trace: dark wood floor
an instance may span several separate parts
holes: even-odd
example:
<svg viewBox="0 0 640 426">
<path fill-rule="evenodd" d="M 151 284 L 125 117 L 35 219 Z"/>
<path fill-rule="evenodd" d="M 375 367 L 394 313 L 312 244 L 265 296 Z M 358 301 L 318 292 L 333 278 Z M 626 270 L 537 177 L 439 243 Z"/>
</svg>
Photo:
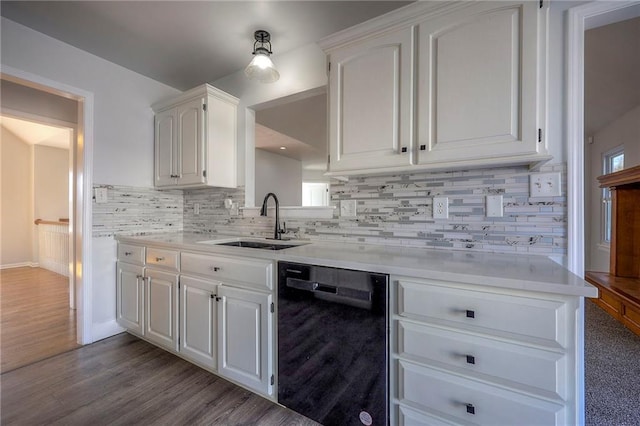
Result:
<svg viewBox="0 0 640 426">
<path fill-rule="evenodd" d="M 0 272 L 1 311 L 0 316 L 0 342 L 1 372 L 6 372 L 14 369 L 78 347 L 76 340 L 75 311 L 69 308 L 68 278 L 53 272 L 39 268 L 24 267 L 20 268 L 5 269 Z"/>
<path fill-rule="evenodd" d="M 316 423 L 233 384 L 131 335 L 124 333 L 0 375 L 1 393 L 1 425 L 47 424 L 72 425 L 187 425 L 317 425 Z"/>
</svg>

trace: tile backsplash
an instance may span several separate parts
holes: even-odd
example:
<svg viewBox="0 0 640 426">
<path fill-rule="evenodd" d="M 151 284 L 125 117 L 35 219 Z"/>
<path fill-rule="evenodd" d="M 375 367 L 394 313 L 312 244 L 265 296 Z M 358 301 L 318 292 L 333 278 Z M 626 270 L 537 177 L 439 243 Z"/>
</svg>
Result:
<svg viewBox="0 0 640 426">
<path fill-rule="evenodd" d="M 566 255 L 567 243 L 566 168 L 564 164 L 543 166 L 542 172 L 560 172 L 562 179 L 562 195 L 558 197 L 529 198 L 529 169 L 524 166 L 449 172 L 403 174 L 380 176 L 354 177 L 345 182 L 331 181 L 331 204 L 337 207 L 332 219 L 285 219 L 289 237 L 316 240 L 325 240 L 497 252 L 515 252 L 559 256 Z M 273 231 L 273 218 L 234 216 L 224 207 L 224 199 L 230 198 L 242 206 L 244 202 L 244 190 L 215 188 L 179 191 L 161 191 L 137 188 L 109 187 L 114 195 L 107 204 L 94 204 L 94 235 L 136 232 L 179 231 L 205 233 L 223 232 L 249 236 L 270 236 Z M 496 218 L 485 217 L 485 196 L 503 194 L 504 216 Z M 432 219 L 432 199 L 435 195 L 449 198 L 449 219 Z M 343 200 L 356 200 L 358 213 L 355 218 L 339 218 L 339 203 Z M 149 207 L 136 209 L 135 204 L 149 203 Z M 199 206 L 199 214 L 195 215 L 195 204 Z M 181 217 L 175 209 L 182 209 Z"/>
</svg>

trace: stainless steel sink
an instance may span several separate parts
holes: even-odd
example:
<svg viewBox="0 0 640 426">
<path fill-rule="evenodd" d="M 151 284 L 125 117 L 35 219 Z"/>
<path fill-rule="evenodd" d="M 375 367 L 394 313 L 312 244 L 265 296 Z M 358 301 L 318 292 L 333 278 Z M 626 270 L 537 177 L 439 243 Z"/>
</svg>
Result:
<svg viewBox="0 0 640 426">
<path fill-rule="evenodd" d="M 270 250 L 279 250 L 294 247 L 299 244 L 280 244 L 264 242 L 250 241 L 242 241 L 236 241 L 220 243 L 216 244 L 217 245 L 231 246 L 247 248 L 252 248 Z"/>
</svg>

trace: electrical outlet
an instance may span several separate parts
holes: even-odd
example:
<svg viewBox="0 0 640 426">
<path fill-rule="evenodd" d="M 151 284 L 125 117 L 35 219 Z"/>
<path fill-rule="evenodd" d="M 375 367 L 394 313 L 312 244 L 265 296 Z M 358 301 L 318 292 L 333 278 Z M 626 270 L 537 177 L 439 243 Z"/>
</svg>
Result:
<svg viewBox="0 0 640 426">
<path fill-rule="evenodd" d="M 448 197 L 433 197 L 433 219 L 448 219 Z"/>
<path fill-rule="evenodd" d="M 356 200 L 341 200 L 340 203 L 340 217 L 355 218 L 356 216 Z"/>
<path fill-rule="evenodd" d="M 530 197 L 546 197 L 561 196 L 560 172 L 554 172 L 552 173 L 536 173 L 530 175 Z"/>
<path fill-rule="evenodd" d="M 108 192 L 107 188 L 99 187 L 100 188 L 95 188 L 95 197 L 96 203 L 107 203 L 108 201 Z"/>
<path fill-rule="evenodd" d="M 486 198 L 486 217 L 503 217 L 503 195 L 488 195 Z"/>
</svg>

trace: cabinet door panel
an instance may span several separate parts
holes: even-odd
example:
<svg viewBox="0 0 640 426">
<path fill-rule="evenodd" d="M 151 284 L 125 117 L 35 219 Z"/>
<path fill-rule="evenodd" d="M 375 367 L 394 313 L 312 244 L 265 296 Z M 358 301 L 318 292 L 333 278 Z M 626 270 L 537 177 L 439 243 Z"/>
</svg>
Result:
<svg viewBox="0 0 640 426">
<path fill-rule="evenodd" d="M 178 152 L 179 174 L 178 184 L 185 184 L 202 183 L 206 180 L 203 175 L 204 165 L 204 112 L 203 108 L 204 98 L 198 98 L 177 107 L 178 131 Z"/>
<path fill-rule="evenodd" d="M 217 293 L 224 299 L 218 314 L 219 321 L 218 368 L 220 374 L 265 394 L 271 394 L 273 389 L 269 379 L 272 373 L 272 362 L 271 349 L 269 343 L 272 339 L 272 320 L 269 311 L 272 295 L 233 288 L 222 285 Z"/>
<path fill-rule="evenodd" d="M 387 167 L 410 164 L 411 157 L 413 114 L 412 100 L 413 82 L 413 28 L 408 28 L 331 53 L 330 90 L 330 119 L 331 171 L 364 169 L 378 167 Z M 407 152 L 401 153 L 403 146 Z"/>
<path fill-rule="evenodd" d="M 144 269 L 142 267 L 120 262 L 117 262 L 117 320 L 118 324 L 133 332 L 142 335 L 144 331 L 143 323 L 144 301 L 144 291 L 142 278 Z"/>
<path fill-rule="evenodd" d="M 212 369 L 217 369 L 217 356 L 216 352 L 217 346 L 217 304 L 216 299 L 218 285 L 207 281 L 181 275 L 180 294 L 180 351 L 183 355 Z"/>
<path fill-rule="evenodd" d="M 166 186 L 175 184 L 175 175 L 177 174 L 176 141 L 177 132 L 176 113 L 175 109 L 169 110 L 157 113 L 155 119 L 155 186 Z"/>
<path fill-rule="evenodd" d="M 523 154 L 534 154 L 538 151 L 537 78 L 537 32 L 539 11 L 534 2 L 502 3 L 497 9 L 495 4 L 482 4 L 422 23 L 419 28 L 419 45 L 420 143 L 428 148 L 420 152 L 419 163 L 485 158 Z"/>
<path fill-rule="evenodd" d="M 150 341 L 174 351 L 178 351 L 178 336 L 177 303 L 178 294 L 177 285 L 178 279 L 176 275 L 153 270 L 147 268 L 145 272 L 146 279 L 145 294 L 145 335 Z"/>
</svg>

